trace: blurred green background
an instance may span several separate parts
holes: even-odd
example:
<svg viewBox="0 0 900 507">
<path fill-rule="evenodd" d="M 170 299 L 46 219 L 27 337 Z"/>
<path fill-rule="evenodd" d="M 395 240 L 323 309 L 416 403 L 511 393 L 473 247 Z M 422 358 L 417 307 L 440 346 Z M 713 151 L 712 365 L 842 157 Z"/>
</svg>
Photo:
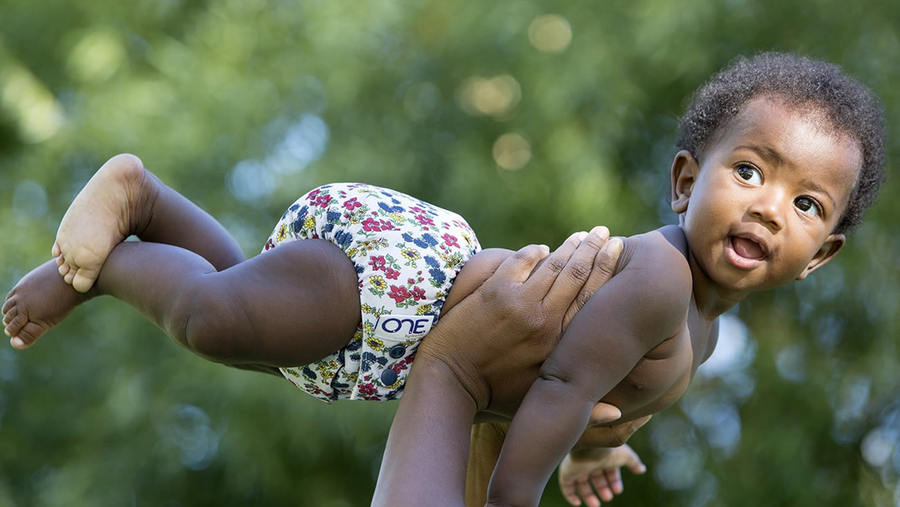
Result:
<svg viewBox="0 0 900 507">
<path fill-rule="evenodd" d="M 5 289 L 48 257 L 57 224 L 74 195 L 105 160 L 118 152 L 134 152 L 160 177 L 223 221 L 250 256 L 258 251 L 284 208 L 305 191 L 327 181 L 362 181 L 394 187 L 466 215 L 485 245 L 517 248 L 526 243 L 558 244 L 571 232 L 602 224 L 625 236 L 675 221 L 665 202 L 677 119 L 691 91 L 735 56 L 775 48 L 832 60 L 872 87 L 885 103 L 890 130 L 900 132 L 899 2 L 699 0 L 517 1 L 134 0 L 130 1 L 1 0 L 0 17 L 0 279 Z M 111 300 L 91 300 L 28 352 L 0 346 L 0 506 L 368 506 L 395 404 L 344 403 L 326 407 L 276 378 L 216 366 L 184 352 L 126 306 Z M 614 506 L 900 506 L 900 353 L 898 349 L 898 184 L 895 177 L 837 261 L 802 283 L 750 298 L 724 317 L 719 349 L 681 402 L 658 416 L 631 440 L 649 467 L 648 475 L 625 477 L 626 490 Z M 552 482 L 541 506 L 567 505 Z M 897 160 L 897 144 L 889 141 L 890 159 Z"/>
</svg>

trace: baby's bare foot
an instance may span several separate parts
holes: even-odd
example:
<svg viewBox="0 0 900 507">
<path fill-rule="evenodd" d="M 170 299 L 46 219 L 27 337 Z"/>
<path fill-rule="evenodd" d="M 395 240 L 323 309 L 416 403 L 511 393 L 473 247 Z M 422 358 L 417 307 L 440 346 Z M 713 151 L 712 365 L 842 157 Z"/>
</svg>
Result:
<svg viewBox="0 0 900 507">
<path fill-rule="evenodd" d="M 74 307 L 95 296 L 95 291 L 85 294 L 77 292 L 63 281 L 57 272 L 56 261 L 50 260 L 32 271 L 20 280 L 10 292 L 2 309 L 5 335 L 10 336 L 10 344 L 17 349 L 24 349 L 30 346 L 41 336 L 64 319 Z"/>
<path fill-rule="evenodd" d="M 92 287 L 98 276 L 102 266 L 112 249 L 127 237 L 146 225 L 149 210 L 158 189 L 148 177 L 140 159 L 132 155 L 123 154 L 115 156 L 105 163 L 76 197 L 62 219 L 52 251 L 57 263 L 59 274 L 79 292 L 86 292 Z"/>
</svg>

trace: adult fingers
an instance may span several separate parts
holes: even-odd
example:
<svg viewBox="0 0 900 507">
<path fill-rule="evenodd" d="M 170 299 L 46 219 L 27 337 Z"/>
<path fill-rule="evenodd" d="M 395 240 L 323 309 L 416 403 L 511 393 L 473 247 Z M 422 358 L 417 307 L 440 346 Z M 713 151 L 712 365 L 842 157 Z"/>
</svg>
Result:
<svg viewBox="0 0 900 507">
<path fill-rule="evenodd" d="M 595 258 L 608 239 L 609 233 L 607 227 L 596 227 L 588 234 L 583 236 L 580 242 L 553 283 L 544 299 L 544 303 L 551 311 L 564 309 L 569 307 L 589 278 L 594 265 Z"/>
<path fill-rule="evenodd" d="M 599 289 L 613 277 L 619 256 L 623 248 L 623 244 L 621 238 L 611 238 L 604 244 L 595 258 L 588 277 L 577 296 L 570 304 L 563 321 L 563 331 L 569 323 L 576 314 Z"/>
<path fill-rule="evenodd" d="M 545 245 L 527 245 L 519 250 L 514 254 L 506 258 L 495 271 L 493 275 L 485 281 L 485 286 L 491 284 L 500 282 L 492 282 L 492 280 L 512 280 L 521 283 L 528 280 L 536 265 L 549 254 L 549 248 Z"/>
<path fill-rule="evenodd" d="M 528 279 L 525 283 L 526 289 L 539 301 L 545 297 L 560 275 L 566 267 L 571 257 L 577 249 L 586 235 L 583 231 L 571 235 L 554 251 L 550 254 Z M 571 300 L 574 294 L 569 299 Z"/>
</svg>

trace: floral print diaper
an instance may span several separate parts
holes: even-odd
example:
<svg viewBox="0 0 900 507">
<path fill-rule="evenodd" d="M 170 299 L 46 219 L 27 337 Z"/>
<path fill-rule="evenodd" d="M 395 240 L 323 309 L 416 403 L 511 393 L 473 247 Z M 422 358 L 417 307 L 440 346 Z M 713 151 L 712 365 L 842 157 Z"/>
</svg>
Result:
<svg viewBox="0 0 900 507">
<path fill-rule="evenodd" d="M 328 240 L 342 249 L 354 264 L 358 275 L 361 309 L 361 323 L 355 334 L 345 347 L 312 364 L 280 369 L 285 378 L 303 391 L 326 402 L 342 399 L 387 400 L 399 398 L 419 343 L 438 319 L 443 304 L 455 278 L 467 260 L 480 250 L 476 237 L 464 219 L 458 215 L 399 192 L 366 184 L 342 183 L 321 186 L 301 197 L 284 213 L 265 245 L 264 251 L 289 241 L 318 238 Z"/>
</svg>

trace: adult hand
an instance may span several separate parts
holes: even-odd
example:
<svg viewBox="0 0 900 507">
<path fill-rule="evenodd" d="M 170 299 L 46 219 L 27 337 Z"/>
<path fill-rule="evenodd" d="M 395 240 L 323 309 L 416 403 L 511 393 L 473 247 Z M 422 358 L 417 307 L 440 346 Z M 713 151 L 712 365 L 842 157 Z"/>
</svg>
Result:
<svg viewBox="0 0 900 507">
<path fill-rule="evenodd" d="M 620 240 L 608 241 L 608 230 L 596 227 L 591 234 L 576 234 L 552 254 L 543 246 L 529 246 L 513 254 L 502 253 L 478 281 L 484 280 L 476 290 L 471 286 L 461 291 L 464 296 L 451 305 L 451 293 L 441 320 L 421 344 L 389 436 L 372 505 L 410 506 L 423 504 L 462 505 L 471 425 L 477 411 L 486 410 L 511 418 L 569 320 L 596 290 L 611 278 L 622 244 Z M 600 403 L 594 414 L 599 421 L 619 418 L 618 408 Z M 457 280 L 454 289 L 465 285 Z"/>
<path fill-rule="evenodd" d="M 608 240 L 608 230 L 604 227 L 596 227 L 589 233 L 574 234 L 552 254 L 545 246 L 530 245 L 507 257 L 481 286 L 451 309 L 422 344 L 417 355 L 417 363 L 425 358 L 438 359 L 451 366 L 475 401 L 478 409 L 508 417 L 512 416 L 569 322 L 590 296 L 612 277 L 623 243 L 618 239 Z M 618 409 L 606 405 L 595 412 L 601 420 L 610 421 L 619 417 Z"/>
</svg>

